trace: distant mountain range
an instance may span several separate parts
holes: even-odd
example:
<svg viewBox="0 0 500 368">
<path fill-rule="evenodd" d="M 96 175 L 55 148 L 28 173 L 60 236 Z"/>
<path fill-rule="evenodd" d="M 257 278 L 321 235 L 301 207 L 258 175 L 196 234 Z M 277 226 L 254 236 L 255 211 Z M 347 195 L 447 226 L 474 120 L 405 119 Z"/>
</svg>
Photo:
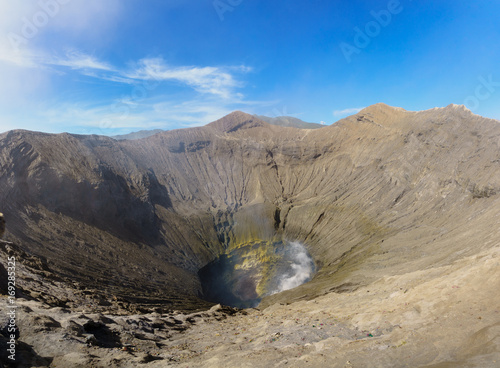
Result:
<svg viewBox="0 0 500 368">
<path fill-rule="evenodd" d="M 317 129 L 325 126 L 320 124 L 315 123 L 311 123 L 305 122 L 297 118 L 288 116 L 270 117 L 265 116 L 261 115 L 253 115 L 261 120 L 273 125 L 281 126 L 286 127 L 291 127 L 303 129 Z"/>
<path fill-rule="evenodd" d="M 129 133 L 129 134 L 110 136 L 110 137 L 116 140 L 133 140 L 145 138 L 161 132 L 165 130 L 160 129 L 156 129 L 154 130 L 143 130 L 135 132 Z"/>
<path fill-rule="evenodd" d="M 261 115 L 253 115 L 257 118 L 270 124 L 285 127 L 291 127 L 303 129 L 317 129 L 325 126 L 320 124 L 315 123 L 311 123 L 305 122 L 297 118 L 287 116 L 283 116 L 275 117 L 274 118 Z M 145 138 L 149 137 L 156 134 L 165 131 L 161 129 L 157 129 L 153 130 L 143 130 L 122 135 L 109 136 L 116 140 L 133 140 Z"/>
</svg>

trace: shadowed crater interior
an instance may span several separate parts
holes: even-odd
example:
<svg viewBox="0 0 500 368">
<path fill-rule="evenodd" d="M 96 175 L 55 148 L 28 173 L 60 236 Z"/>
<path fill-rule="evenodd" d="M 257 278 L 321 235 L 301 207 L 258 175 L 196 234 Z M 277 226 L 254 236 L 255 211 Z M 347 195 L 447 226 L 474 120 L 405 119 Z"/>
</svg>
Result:
<svg viewBox="0 0 500 368">
<path fill-rule="evenodd" d="M 209 301 L 240 308 L 256 307 L 264 296 L 270 295 L 296 287 L 310 280 L 316 271 L 315 265 L 306 248 L 300 242 L 278 241 L 254 241 L 233 247 L 224 254 L 200 270 L 199 274 L 205 299 Z"/>
</svg>

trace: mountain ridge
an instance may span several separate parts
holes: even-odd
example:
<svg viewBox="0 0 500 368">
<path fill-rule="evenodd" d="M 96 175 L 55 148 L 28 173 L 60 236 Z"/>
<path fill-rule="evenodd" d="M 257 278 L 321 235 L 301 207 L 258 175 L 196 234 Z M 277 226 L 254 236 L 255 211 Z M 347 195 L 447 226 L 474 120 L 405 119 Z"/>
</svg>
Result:
<svg viewBox="0 0 500 368">
<path fill-rule="evenodd" d="M 293 127 L 303 129 L 315 129 L 323 127 L 323 125 L 312 123 L 307 123 L 299 119 L 292 117 L 283 116 L 272 118 L 261 115 L 252 115 L 259 120 L 275 126 Z M 146 138 L 159 133 L 166 131 L 161 129 L 156 129 L 152 130 L 142 130 L 126 134 L 110 136 L 112 138 L 116 140 L 130 140 L 141 139 Z M 228 115 L 230 115 L 238 112 L 235 111 Z M 213 124 L 214 122 L 207 124 L 208 125 Z"/>
</svg>

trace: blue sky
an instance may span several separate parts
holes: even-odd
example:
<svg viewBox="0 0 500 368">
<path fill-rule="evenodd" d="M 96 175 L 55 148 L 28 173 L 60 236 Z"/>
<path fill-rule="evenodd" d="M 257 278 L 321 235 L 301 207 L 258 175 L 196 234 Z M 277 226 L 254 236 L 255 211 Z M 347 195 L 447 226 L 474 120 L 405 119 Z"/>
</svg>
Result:
<svg viewBox="0 0 500 368">
<path fill-rule="evenodd" d="M 381 102 L 411 110 L 421 110 L 453 103 L 466 105 L 475 113 L 500 120 L 500 3 L 488 1 L 462 2 L 447 0 L 424 1 L 398 0 L 381 1 L 207 0 L 25 0 L 0 2 L 0 132 L 20 128 L 57 133 L 64 131 L 83 134 L 120 134 L 143 129 L 172 129 L 203 125 L 236 110 L 271 116 L 290 115 L 307 121 L 332 123 L 369 105 Z"/>
</svg>

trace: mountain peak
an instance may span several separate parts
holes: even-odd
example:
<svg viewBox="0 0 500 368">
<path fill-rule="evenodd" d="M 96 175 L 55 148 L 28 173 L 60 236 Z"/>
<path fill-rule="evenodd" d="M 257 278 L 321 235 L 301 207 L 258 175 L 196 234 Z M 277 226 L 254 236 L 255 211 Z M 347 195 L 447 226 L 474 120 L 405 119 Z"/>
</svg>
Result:
<svg viewBox="0 0 500 368">
<path fill-rule="evenodd" d="M 256 127 L 263 127 L 268 125 L 268 124 L 254 116 L 240 111 L 235 111 L 207 125 L 207 126 L 215 129 L 221 132 L 230 133 L 236 131 L 240 129 L 248 129 Z"/>
<path fill-rule="evenodd" d="M 377 113 L 385 113 L 402 112 L 407 111 L 404 109 L 399 107 L 395 107 L 388 105 L 384 103 L 377 103 L 372 105 L 371 105 L 361 110 L 358 114 Z"/>
<path fill-rule="evenodd" d="M 465 105 L 461 104 L 456 104 L 452 103 L 450 104 L 443 109 L 451 110 L 467 112 L 472 113 L 470 109 L 468 109 Z"/>
<path fill-rule="evenodd" d="M 448 108 L 455 108 L 459 109 L 468 110 L 465 105 L 461 104 L 456 104 L 452 103 L 445 107 Z"/>
</svg>

